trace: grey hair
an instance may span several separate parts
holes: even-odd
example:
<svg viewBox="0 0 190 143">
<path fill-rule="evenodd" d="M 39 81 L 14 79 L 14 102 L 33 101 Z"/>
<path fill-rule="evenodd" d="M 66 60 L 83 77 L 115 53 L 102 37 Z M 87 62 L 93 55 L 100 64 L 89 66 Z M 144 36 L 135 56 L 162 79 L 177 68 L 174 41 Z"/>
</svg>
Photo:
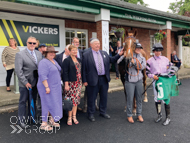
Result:
<svg viewBox="0 0 190 143">
<path fill-rule="evenodd" d="M 97 39 L 92 39 L 94 40 L 90 41 L 90 45 L 91 44 L 96 41 L 101 42 Z"/>
<path fill-rule="evenodd" d="M 31 36 L 29 37 L 28 37 L 27 41 L 28 43 L 28 39 L 35 39 L 37 42 L 37 39 L 35 37 Z"/>
<path fill-rule="evenodd" d="M 171 53 L 175 53 L 176 51 L 175 50 Z"/>
<path fill-rule="evenodd" d="M 68 49 L 71 44 L 67 44 L 69 45 L 66 45 L 65 49 L 67 49 L 68 51 Z"/>
</svg>

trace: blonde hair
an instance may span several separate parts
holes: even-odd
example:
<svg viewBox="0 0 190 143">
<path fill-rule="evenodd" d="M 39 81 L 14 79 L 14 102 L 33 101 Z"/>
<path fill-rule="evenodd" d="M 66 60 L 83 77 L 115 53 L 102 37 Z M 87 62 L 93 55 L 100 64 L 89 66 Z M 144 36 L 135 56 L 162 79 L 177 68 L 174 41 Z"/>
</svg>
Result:
<svg viewBox="0 0 190 143">
<path fill-rule="evenodd" d="M 75 48 L 77 49 L 77 47 L 73 45 L 70 45 L 68 48 L 69 52 L 70 51 Z"/>
<path fill-rule="evenodd" d="M 16 47 L 18 46 L 17 42 L 14 38 L 10 38 L 9 41 L 9 47 L 10 45 L 10 40 L 14 40 L 15 44 L 15 48 Z"/>
</svg>

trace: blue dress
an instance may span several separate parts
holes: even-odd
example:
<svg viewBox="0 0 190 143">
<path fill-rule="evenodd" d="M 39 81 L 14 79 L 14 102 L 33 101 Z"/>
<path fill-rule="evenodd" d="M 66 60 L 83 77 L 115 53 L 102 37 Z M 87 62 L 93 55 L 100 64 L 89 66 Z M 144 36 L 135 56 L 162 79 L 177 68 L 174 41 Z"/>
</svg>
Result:
<svg viewBox="0 0 190 143">
<path fill-rule="evenodd" d="M 46 121 L 47 123 L 48 116 L 48 112 L 50 112 L 50 113 L 54 119 L 55 122 L 59 121 L 62 117 L 63 116 L 62 105 L 62 95 L 61 80 L 60 71 L 61 73 L 61 68 L 55 60 L 54 59 L 55 65 L 50 61 L 48 59 L 44 58 L 39 63 L 38 67 L 38 71 L 39 77 L 37 85 L 38 91 L 41 99 L 42 115 L 42 121 Z M 45 80 L 47 80 L 49 88 L 50 88 L 50 93 L 48 94 L 46 94 L 46 90 L 42 82 Z"/>
</svg>

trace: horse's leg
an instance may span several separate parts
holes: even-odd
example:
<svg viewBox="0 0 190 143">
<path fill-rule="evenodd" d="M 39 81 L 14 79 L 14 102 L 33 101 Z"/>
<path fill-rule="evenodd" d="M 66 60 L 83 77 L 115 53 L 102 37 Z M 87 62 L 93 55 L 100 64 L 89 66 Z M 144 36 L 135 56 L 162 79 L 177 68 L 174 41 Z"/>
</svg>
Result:
<svg viewBox="0 0 190 143">
<path fill-rule="evenodd" d="M 125 77 L 124 79 L 125 73 L 125 66 L 121 65 L 118 65 L 119 72 L 120 74 L 120 78 L 122 83 L 124 87 L 125 101 L 126 101 L 125 106 L 124 112 L 126 112 L 127 104 L 127 96 L 125 86 Z"/>
<path fill-rule="evenodd" d="M 147 77 L 146 73 L 146 69 L 144 69 L 143 72 L 143 80 L 144 90 L 146 90 L 146 81 Z M 146 91 L 144 94 L 144 100 L 142 101 L 147 102 L 148 102 L 147 93 Z"/>
</svg>

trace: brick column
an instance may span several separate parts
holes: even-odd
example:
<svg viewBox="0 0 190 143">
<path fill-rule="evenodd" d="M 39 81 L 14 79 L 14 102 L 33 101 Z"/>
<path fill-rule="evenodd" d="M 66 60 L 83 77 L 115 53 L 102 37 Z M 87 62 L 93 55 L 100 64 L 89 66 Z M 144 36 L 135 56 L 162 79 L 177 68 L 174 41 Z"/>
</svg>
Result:
<svg viewBox="0 0 190 143">
<path fill-rule="evenodd" d="M 163 30 L 167 32 L 167 36 L 164 40 L 163 38 L 162 44 L 164 49 L 162 52 L 162 55 L 166 56 L 170 61 L 171 59 L 171 51 L 172 53 L 171 48 L 172 50 L 171 45 L 171 30 L 169 29 L 165 29 L 167 30 Z"/>
</svg>

